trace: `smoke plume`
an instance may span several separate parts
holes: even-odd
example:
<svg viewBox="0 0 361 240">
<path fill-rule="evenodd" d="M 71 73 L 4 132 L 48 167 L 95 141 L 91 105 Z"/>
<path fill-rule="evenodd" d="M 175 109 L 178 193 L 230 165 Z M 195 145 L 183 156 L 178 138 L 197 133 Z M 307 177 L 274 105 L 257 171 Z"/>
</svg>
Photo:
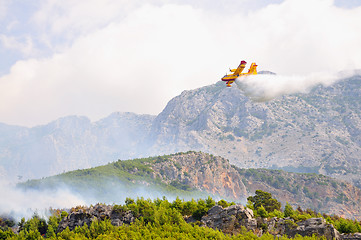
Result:
<svg viewBox="0 0 361 240">
<path fill-rule="evenodd" d="M 64 187 L 60 187 L 56 189 L 52 190 L 41 190 L 43 191 L 33 189 L 25 190 L 15 187 L 14 185 L 7 182 L 0 182 L 0 187 L 2 190 L 3 194 L 0 200 L 0 216 L 10 216 L 19 221 L 23 217 L 27 219 L 32 217 L 35 213 L 39 216 L 45 218 L 50 215 L 49 208 L 57 209 L 57 208 L 61 209 L 74 207 L 80 205 L 85 205 L 86 203 L 83 198 L 79 195 L 73 192 L 68 188 Z"/>
<path fill-rule="evenodd" d="M 49 209 L 69 209 L 78 206 L 89 206 L 97 203 L 114 204 L 123 204 L 128 197 L 135 199 L 140 198 L 153 199 L 166 197 L 170 201 L 174 201 L 178 197 L 185 200 L 189 200 L 192 198 L 205 198 L 210 195 L 217 200 L 219 197 L 210 194 L 198 192 L 192 192 L 183 194 L 179 193 L 171 192 L 164 188 L 154 185 L 133 184 L 125 183 L 116 179 L 107 179 L 99 182 L 99 186 L 89 185 L 70 186 L 61 181 L 55 181 L 50 185 L 38 186 L 36 189 L 28 187 L 17 187 L 13 184 L 6 182 L 0 182 L 0 187 L 4 193 L 0 200 L 0 217 L 10 217 L 19 222 L 21 218 L 30 219 L 36 213 L 38 216 L 46 219 L 52 214 Z"/>
<path fill-rule="evenodd" d="M 238 78 L 235 82 L 238 88 L 242 90 L 244 94 L 254 101 L 259 102 L 263 102 L 268 101 L 283 95 L 299 93 L 307 93 L 313 88 L 318 85 L 329 86 L 340 80 L 347 78 L 359 73 L 361 73 L 357 71 L 346 71 L 338 73 L 311 73 L 303 75 L 287 75 L 265 74 L 251 75 L 246 77 Z"/>
</svg>

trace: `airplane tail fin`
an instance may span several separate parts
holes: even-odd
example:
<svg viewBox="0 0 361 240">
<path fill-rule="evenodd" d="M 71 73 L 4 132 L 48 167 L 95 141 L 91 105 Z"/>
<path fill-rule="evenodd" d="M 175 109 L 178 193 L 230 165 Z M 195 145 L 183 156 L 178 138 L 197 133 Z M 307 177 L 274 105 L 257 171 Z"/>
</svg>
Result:
<svg viewBox="0 0 361 240">
<path fill-rule="evenodd" d="M 249 69 L 248 74 L 257 74 L 257 66 L 259 66 L 255 64 L 257 63 L 252 63 Z"/>
</svg>

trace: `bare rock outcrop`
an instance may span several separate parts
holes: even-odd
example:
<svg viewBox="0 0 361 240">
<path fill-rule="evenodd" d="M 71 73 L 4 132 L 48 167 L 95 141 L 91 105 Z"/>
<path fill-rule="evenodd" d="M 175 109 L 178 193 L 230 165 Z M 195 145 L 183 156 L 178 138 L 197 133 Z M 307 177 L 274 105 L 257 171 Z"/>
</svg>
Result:
<svg viewBox="0 0 361 240">
<path fill-rule="evenodd" d="M 253 215 L 253 211 L 249 208 L 245 208 L 241 205 L 233 205 L 227 208 L 223 208 L 217 205 L 213 207 L 208 211 L 208 215 L 202 217 L 201 222 L 206 226 L 211 228 L 220 230 L 225 233 L 232 234 L 236 234 L 240 232 L 242 226 L 246 227 L 249 230 L 255 230 L 257 226 L 257 222 Z"/>
<path fill-rule="evenodd" d="M 295 223 L 293 219 L 289 218 L 279 218 L 275 217 L 270 219 L 264 218 L 255 218 L 252 210 L 243 206 L 238 204 L 223 208 L 222 206 L 216 205 L 209 209 L 207 214 L 201 218 L 200 225 L 206 227 L 219 230 L 226 234 L 240 234 L 243 225 L 248 231 L 252 231 L 259 236 L 267 232 L 275 236 L 281 236 L 286 235 L 291 238 L 297 235 L 306 236 L 311 236 L 315 235 L 319 237 L 324 237 L 328 240 L 361 240 L 361 233 L 349 234 L 341 234 L 336 230 L 332 224 L 328 224 L 323 218 L 312 218 L 299 222 Z M 117 209 L 110 205 L 97 204 L 88 208 L 84 207 L 77 207 L 67 216 L 63 218 L 59 224 L 57 231 L 60 232 L 66 229 L 73 230 L 78 226 L 89 225 L 94 221 L 101 221 L 106 219 L 110 220 L 112 225 L 117 226 L 121 226 L 124 224 L 130 224 L 135 221 L 135 217 L 131 211 L 125 211 L 122 209 Z M 185 219 L 188 222 L 196 222 L 192 216 Z"/>
<path fill-rule="evenodd" d="M 237 170 L 230 165 L 228 159 L 199 152 L 190 151 L 185 154 L 175 154 L 170 157 L 169 161 L 165 161 L 156 163 L 151 167 L 153 170 L 153 178 L 160 178 L 163 182 L 171 185 L 175 183 L 202 191 L 205 191 L 214 195 L 218 195 L 228 199 L 235 200 L 245 199 L 248 195 L 247 190 Z"/>
<path fill-rule="evenodd" d="M 259 218 L 255 220 L 252 209 L 245 208 L 241 205 L 234 205 L 226 208 L 216 205 L 209 210 L 207 215 L 202 217 L 201 221 L 203 225 L 215 229 L 217 229 L 227 234 L 237 234 L 241 232 L 241 226 L 244 226 L 247 230 L 251 230 L 261 236 L 266 231 L 276 236 L 281 236 L 286 235 L 289 237 L 295 237 L 297 234 L 303 236 L 310 236 L 314 235 L 318 236 L 322 236 L 329 240 L 336 239 L 336 240 L 345 239 L 349 240 L 361 239 L 361 234 L 346 235 L 342 235 L 336 230 L 332 224 L 327 224 L 324 218 L 312 218 L 296 223 L 291 218 L 282 218 L 280 219 L 275 217 L 270 219 Z"/>
<path fill-rule="evenodd" d="M 79 208 L 72 212 L 67 216 L 63 218 L 59 224 L 57 232 L 60 232 L 64 230 L 69 226 L 69 230 L 74 230 L 78 226 L 82 226 L 85 224 L 90 225 L 94 221 L 99 221 L 107 219 L 110 219 L 112 225 L 116 226 L 120 226 L 124 224 L 128 224 L 133 223 L 135 219 L 131 211 L 123 211 L 119 209 L 115 209 L 110 205 L 104 205 L 98 204 L 87 208 Z"/>
<path fill-rule="evenodd" d="M 336 230 L 332 224 L 330 224 L 326 223 L 325 219 L 321 218 L 312 218 L 301 222 L 297 223 L 298 227 L 294 229 L 290 230 L 288 236 L 292 237 L 297 234 L 299 234 L 303 236 L 311 236 L 314 234 L 318 236 L 323 236 L 327 238 L 325 239 L 340 239 L 340 235 L 338 231 Z"/>
<path fill-rule="evenodd" d="M 356 233 L 352 234 L 341 234 L 342 239 L 345 240 L 361 240 L 361 233 Z"/>
<path fill-rule="evenodd" d="M 302 236 L 310 236 L 314 235 L 319 236 L 323 236 L 327 239 L 335 239 L 337 240 L 342 238 L 339 232 L 335 229 L 333 225 L 326 223 L 325 219 L 321 218 L 311 218 L 304 221 L 299 222 L 295 223 L 293 219 L 287 218 L 281 219 L 273 218 L 269 220 L 263 220 L 267 225 L 269 232 L 274 235 L 279 235 L 281 236 L 286 234 L 289 237 L 294 237 L 298 234 Z"/>
</svg>

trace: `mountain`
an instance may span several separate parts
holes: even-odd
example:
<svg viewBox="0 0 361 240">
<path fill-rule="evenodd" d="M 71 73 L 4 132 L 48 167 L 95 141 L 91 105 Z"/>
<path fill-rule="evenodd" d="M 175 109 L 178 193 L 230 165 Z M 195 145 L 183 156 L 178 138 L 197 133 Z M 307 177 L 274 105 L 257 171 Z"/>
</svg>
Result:
<svg viewBox="0 0 361 240">
<path fill-rule="evenodd" d="M 281 202 L 284 207 L 287 201 L 296 208 L 299 206 L 304 209 L 309 208 L 325 213 L 360 219 L 361 215 L 361 190 L 344 181 L 337 180 L 322 175 L 312 174 L 289 173 L 281 170 L 255 169 L 241 169 L 230 164 L 227 159 L 200 152 L 190 152 L 184 153 L 178 153 L 170 155 L 116 162 L 94 168 L 74 171 L 38 180 L 30 180 L 17 186 L 28 189 L 46 190 L 50 189 L 54 190 L 65 185 L 76 193 L 95 202 L 106 202 L 111 203 L 122 200 L 126 197 L 132 197 L 140 193 L 140 196 L 152 198 L 166 196 L 174 198 L 180 196 L 188 199 L 197 197 L 210 195 L 217 198 L 223 198 L 233 201 L 247 203 L 247 197 L 254 194 L 255 190 L 259 189 L 269 192 Z"/>
<path fill-rule="evenodd" d="M 300 172 L 309 172 L 320 173 L 342 179 L 353 181 L 356 185 L 360 186 L 361 168 L 360 160 L 361 152 L 361 76 L 355 76 L 328 87 L 318 86 L 309 93 L 303 94 L 287 95 L 275 100 L 263 103 L 253 102 L 246 97 L 236 88 L 226 88 L 220 83 L 191 91 L 186 91 L 170 101 L 162 113 L 158 115 L 152 126 L 151 139 L 154 144 L 151 148 L 150 156 L 158 151 L 173 152 L 189 149 L 199 150 L 222 156 L 230 160 L 232 164 L 241 167 L 285 169 Z"/>
<path fill-rule="evenodd" d="M 119 159 L 127 159 L 195 150 L 206 152 L 228 158 L 231 164 L 243 168 L 270 168 L 298 172 L 319 173 L 352 182 L 361 188 L 361 166 L 360 162 L 361 150 L 361 76 L 353 76 L 327 87 L 319 85 L 308 93 L 288 95 L 263 103 L 253 102 L 236 87 L 226 88 L 222 82 L 197 89 L 184 92 L 171 100 L 158 116 L 140 115 L 129 113 L 115 113 L 97 122 L 90 122 L 88 118 L 71 116 L 59 119 L 47 125 L 29 128 L 0 124 L 0 174 L 9 178 L 20 176 L 24 179 L 47 176 L 65 171 L 100 165 Z"/>
<path fill-rule="evenodd" d="M 12 179 L 17 176 L 24 179 L 35 178 L 52 175 L 66 171 L 96 166 L 113 161 L 119 158 L 126 158 L 137 157 L 141 154 L 137 148 L 137 142 L 144 139 L 144 133 L 149 131 L 151 124 L 155 117 L 148 115 L 139 115 L 131 113 L 113 113 L 108 117 L 93 123 L 87 117 L 70 116 L 59 119 L 46 125 L 30 128 L 11 126 L 0 123 L 0 176 L 6 177 Z"/>
</svg>

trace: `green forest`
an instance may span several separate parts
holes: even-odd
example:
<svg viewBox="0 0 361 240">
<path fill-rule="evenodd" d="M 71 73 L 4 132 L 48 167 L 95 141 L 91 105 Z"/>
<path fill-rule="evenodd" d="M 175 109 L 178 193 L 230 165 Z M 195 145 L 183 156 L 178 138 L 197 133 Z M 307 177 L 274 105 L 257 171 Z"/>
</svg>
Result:
<svg viewBox="0 0 361 240">
<path fill-rule="evenodd" d="M 267 228 L 261 225 L 257 227 L 263 228 L 264 234 L 260 237 L 251 231 L 247 231 L 245 227 L 241 227 L 239 234 L 233 235 L 228 235 L 214 229 L 202 226 L 201 219 L 207 213 L 209 209 L 216 205 L 220 205 L 224 208 L 236 204 L 232 202 L 230 203 L 224 200 L 216 201 L 210 197 L 203 199 L 185 201 L 178 198 L 173 201 L 169 201 L 164 197 L 161 199 L 158 198 L 154 200 L 141 198 L 135 199 L 127 198 L 123 205 L 112 205 L 113 210 L 122 212 L 127 211 L 131 211 L 136 218 L 134 222 L 130 224 L 117 227 L 112 225 L 109 219 L 105 219 L 101 221 L 95 220 L 89 225 L 78 226 L 72 231 L 68 228 L 58 232 L 58 226 L 60 221 L 69 214 L 85 207 L 79 206 L 67 211 L 58 209 L 52 210 L 52 214 L 48 219 L 44 219 L 35 214 L 31 219 L 25 220 L 23 217 L 20 222 L 16 224 L 13 220 L 5 219 L 0 219 L 0 239 L 118 239 L 259 239 L 274 239 L 273 235 L 267 232 Z M 338 216 L 321 214 L 311 210 L 294 209 L 288 203 L 283 209 L 279 200 L 272 198 L 271 194 L 263 191 L 257 190 L 254 196 L 248 198 L 247 207 L 253 209 L 255 216 L 265 218 L 276 217 L 280 218 L 289 217 L 296 223 L 309 218 L 320 217 L 325 218 L 328 223 L 332 223 L 340 233 L 348 233 L 361 232 L 361 224 L 356 220 L 351 220 L 342 218 Z M 295 239 L 321 239 L 322 237 L 315 236 L 309 237 L 304 237 L 296 235 Z M 185 216 L 192 216 L 195 220 L 192 224 L 185 221 Z M 18 226 L 17 234 L 12 230 L 16 225 Z M 290 239 L 286 236 L 283 236 L 278 239 Z"/>
</svg>

